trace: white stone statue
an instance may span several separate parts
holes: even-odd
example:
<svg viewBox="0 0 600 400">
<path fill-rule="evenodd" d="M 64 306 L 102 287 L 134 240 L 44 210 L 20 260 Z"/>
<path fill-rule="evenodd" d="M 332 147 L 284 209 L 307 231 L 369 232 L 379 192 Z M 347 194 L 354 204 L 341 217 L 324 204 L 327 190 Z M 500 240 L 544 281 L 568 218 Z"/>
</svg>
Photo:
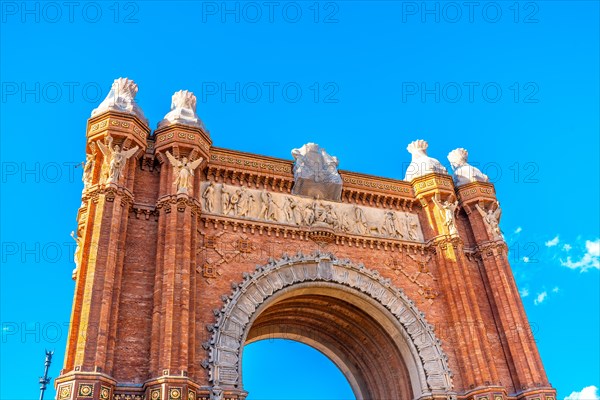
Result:
<svg viewBox="0 0 600 400">
<path fill-rule="evenodd" d="M 202 162 L 204 158 L 201 157 L 194 161 L 190 161 L 185 156 L 181 158 L 181 161 L 176 158 L 167 150 L 166 155 L 172 166 L 176 169 L 175 173 L 176 177 L 173 184 L 177 190 L 177 194 L 188 194 L 192 187 L 192 178 L 194 175 L 194 171 Z"/>
<path fill-rule="evenodd" d="M 91 116 L 93 117 L 107 111 L 116 111 L 135 115 L 141 119 L 148 126 L 148 122 L 140 108 L 135 101 L 135 97 L 138 91 L 138 87 L 135 82 L 127 78 L 119 78 L 114 81 L 110 90 L 107 96 L 97 108 L 92 111 Z"/>
<path fill-rule="evenodd" d="M 410 182 L 415 178 L 431 173 L 436 173 L 447 174 L 446 168 L 436 159 L 427 156 L 426 151 L 428 147 L 428 143 L 423 140 L 415 140 L 408 145 L 407 150 L 412 156 L 411 162 L 408 167 L 405 176 L 405 180 Z"/>
<path fill-rule="evenodd" d="M 450 235 L 457 235 L 458 233 L 457 226 L 456 228 L 455 214 L 458 207 L 458 201 L 452 202 L 447 200 L 441 203 L 434 197 L 431 198 L 435 204 L 438 208 L 441 214 L 444 221 L 444 224 L 447 228 Z"/>
<path fill-rule="evenodd" d="M 83 172 L 82 179 L 84 186 L 84 190 L 88 189 L 91 186 L 93 177 L 92 176 L 93 167 L 95 163 L 95 154 L 86 153 L 86 161 L 82 162 Z"/>
<path fill-rule="evenodd" d="M 451 164 L 453 171 L 453 178 L 457 187 L 475 181 L 488 182 L 490 179 L 477 168 L 467 163 L 468 153 L 466 149 L 462 148 L 457 148 L 449 153 L 447 157 Z"/>
<path fill-rule="evenodd" d="M 211 180 L 206 187 L 202 195 L 202 196 L 205 200 L 205 210 L 208 212 L 212 213 L 214 211 L 215 191 L 214 184 Z"/>
<path fill-rule="evenodd" d="M 339 201 L 341 196 L 342 184 L 342 179 L 337 170 L 338 162 L 337 157 L 331 156 L 323 149 L 314 143 L 308 143 L 300 148 L 292 150 L 292 155 L 295 159 L 294 168 L 294 186 L 291 192 L 294 194 L 307 196 L 315 198 Z"/>
<path fill-rule="evenodd" d="M 490 209 L 486 210 L 479 206 L 479 204 L 475 204 L 476 208 L 482 217 L 487 231 L 490 237 L 494 240 L 503 240 L 503 236 L 501 231 L 499 227 L 499 220 L 501 216 L 502 211 L 498 202 L 496 202 L 496 210 L 491 204 Z"/>
<path fill-rule="evenodd" d="M 166 114 L 162 121 L 158 122 L 158 127 L 174 124 L 181 124 L 201 128 L 206 131 L 204 124 L 196 113 L 196 106 L 197 102 L 196 97 L 193 93 L 186 90 L 181 90 L 174 93 L 172 97 L 171 109 L 169 113 Z"/>
<path fill-rule="evenodd" d="M 81 252 L 82 248 L 81 243 L 81 238 L 72 231 L 70 235 L 75 240 L 76 244 L 76 248 L 74 252 L 74 258 L 75 268 L 72 273 L 75 274 L 78 269 L 79 269 L 81 262 Z"/>
<path fill-rule="evenodd" d="M 108 136 L 106 145 L 99 141 L 96 142 L 104 156 L 102 168 L 103 183 L 118 183 L 127 160 L 136 153 L 139 148 L 137 145 L 127 151 L 121 150 L 119 145 L 112 146 L 113 140 L 112 136 Z"/>
</svg>

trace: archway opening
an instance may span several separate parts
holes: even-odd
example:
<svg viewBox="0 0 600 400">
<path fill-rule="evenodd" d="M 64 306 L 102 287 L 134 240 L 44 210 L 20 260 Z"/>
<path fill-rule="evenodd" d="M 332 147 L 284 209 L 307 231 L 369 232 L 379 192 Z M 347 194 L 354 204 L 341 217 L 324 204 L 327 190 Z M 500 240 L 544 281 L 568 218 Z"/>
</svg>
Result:
<svg viewBox="0 0 600 400">
<path fill-rule="evenodd" d="M 398 342 L 402 342 L 399 336 L 390 333 L 395 331 L 390 321 L 376 305 L 365 296 L 354 290 L 330 283 L 304 283 L 287 288 L 275 295 L 261 307 L 253 320 L 245 341 L 246 345 L 265 340 L 286 339 L 305 344 L 317 350 L 333 362 L 347 380 L 355 398 L 360 400 L 388 398 L 401 399 L 413 399 L 411 377 Z M 318 374 L 318 370 L 312 369 L 313 373 Z"/>
<path fill-rule="evenodd" d="M 214 334 L 205 345 L 209 352 L 209 359 L 203 363 L 209 370 L 209 380 L 214 385 L 212 396 L 219 399 L 224 390 L 243 393 L 242 368 L 242 357 L 244 346 L 263 339 L 285 338 L 311 346 L 327 356 L 345 376 L 358 400 L 375 399 L 392 399 L 405 400 L 453 395 L 451 373 L 447 365 L 447 358 L 424 315 L 406 295 L 377 272 L 346 260 L 339 260 L 330 254 L 317 253 L 309 256 L 299 253 L 292 257 L 286 256 L 278 261 L 272 260 L 265 266 L 258 266 L 253 274 L 243 273 L 243 283 L 233 285 L 233 294 L 221 297 L 226 304 L 219 310 L 215 310 L 216 322 L 206 327 Z"/>
<path fill-rule="evenodd" d="M 249 393 L 248 400 L 308 400 L 312 399 L 327 400 L 355 400 L 355 396 L 349 383 L 339 368 L 321 352 L 309 346 L 296 341 L 284 339 L 264 339 L 245 346 L 243 354 L 243 379 L 245 388 Z"/>
</svg>

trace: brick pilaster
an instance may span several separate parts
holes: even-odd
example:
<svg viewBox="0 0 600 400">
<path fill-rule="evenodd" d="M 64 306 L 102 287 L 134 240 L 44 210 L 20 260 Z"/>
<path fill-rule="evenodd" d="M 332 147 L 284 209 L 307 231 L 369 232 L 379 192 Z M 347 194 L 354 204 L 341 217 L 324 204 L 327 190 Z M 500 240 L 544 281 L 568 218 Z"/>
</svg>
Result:
<svg viewBox="0 0 600 400">
<path fill-rule="evenodd" d="M 458 233 L 451 235 L 442 212 L 437 205 L 445 201 L 454 202 L 456 198 L 454 186 L 450 175 L 430 174 L 415 179 L 411 182 L 417 198 L 424 209 L 435 234 L 432 243 L 436 256 L 441 290 L 447 303 L 452 336 L 460 361 L 461 374 L 466 390 L 481 387 L 499 385 L 496 367 L 478 303 L 479 301 L 467 263 L 464 256 L 464 241 L 460 236 L 465 233 L 458 220 L 458 215 L 455 216 Z"/>
<path fill-rule="evenodd" d="M 61 400 L 88 396 L 90 389 L 95 399 L 113 391 L 114 383 L 111 377 L 115 356 L 114 352 L 124 254 L 124 245 L 127 233 L 127 222 L 130 206 L 133 201 L 133 186 L 135 178 L 137 158 L 146 150 L 146 138 L 150 129 L 136 116 L 108 111 L 89 120 L 87 134 L 87 154 L 94 154 L 94 161 L 90 169 L 90 180 L 82 195 L 82 211 L 78 216 L 79 268 L 73 273 L 76 280 L 73 308 L 63 371 L 57 383 Z M 98 141 L 104 142 L 108 136 L 124 150 L 139 148 L 126 162 L 120 179 L 107 183 L 101 180 L 102 166 L 105 162 L 104 156 L 98 148 Z"/>
<path fill-rule="evenodd" d="M 508 260 L 508 250 L 503 238 L 492 236 L 486 227 L 483 217 L 476 209 L 476 204 L 484 211 L 496 204 L 495 192 L 492 184 L 483 182 L 473 182 L 458 189 L 459 199 L 468 216 L 469 222 L 472 228 L 476 243 L 476 255 L 493 310 L 494 316 L 501 332 L 501 341 L 506 353 L 515 391 L 520 394 L 518 398 L 527 398 L 530 390 L 538 391 L 542 388 L 547 390 L 546 394 L 551 398 L 555 397 L 555 392 L 550 386 L 540 358 Z"/>
</svg>

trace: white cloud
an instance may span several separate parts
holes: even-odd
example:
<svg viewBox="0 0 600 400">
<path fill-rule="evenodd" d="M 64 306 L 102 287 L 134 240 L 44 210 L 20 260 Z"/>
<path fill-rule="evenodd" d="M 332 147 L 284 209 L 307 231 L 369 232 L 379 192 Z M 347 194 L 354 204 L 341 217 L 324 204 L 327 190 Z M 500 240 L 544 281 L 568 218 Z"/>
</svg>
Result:
<svg viewBox="0 0 600 400">
<path fill-rule="evenodd" d="M 559 290 L 559 286 L 558 288 L 557 286 L 553 288 L 552 291 L 554 293 L 558 293 L 560 289 Z"/>
<path fill-rule="evenodd" d="M 522 227 L 517 227 L 514 232 L 516 234 L 520 233 L 522 231 Z"/>
<path fill-rule="evenodd" d="M 600 269 L 600 239 L 596 239 L 595 241 L 591 241 L 587 240 L 585 243 L 586 251 L 583 255 L 579 261 L 572 261 L 571 257 L 567 257 L 567 260 L 565 261 L 560 260 L 561 264 L 562 265 L 571 269 L 580 269 L 581 272 L 584 272 L 588 270 L 593 268 Z"/>
<path fill-rule="evenodd" d="M 559 242 L 559 236 L 557 235 L 552 239 L 550 240 L 545 242 L 545 246 L 547 247 L 551 247 L 556 246 Z"/>
<path fill-rule="evenodd" d="M 572 248 L 573 247 L 569 244 L 564 244 L 563 246 L 563 250 L 566 251 L 570 251 Z"/>
<path fill-rule="evenodd" d="M 520 294 L 523 299 L 524 298 L 529 296 L 529 289 L 525 288 L 520 291 Z"/>
<path fill-rule="evenodd" d="M 525 256 L 523 258 L 522 256 L 522 260 L 524 263 L 528 263 L 530 261 L 529 257 Z"/>
<path fill-rule="evenodd" d="M 547 297 L 547 293 L 548 292 L 544 291 L 540 293 L 539 293 L 534 301 L 534 305 L 538 305 L 544 302 Z"/>
<path fill-rule="evenodd" d="M 574 391 L 563 400 L 599 400 L 600 398 L 598 395 L 598 388 L 595 386 L 589 386 L 584 388 L 578 392 Z"/>
</svg>

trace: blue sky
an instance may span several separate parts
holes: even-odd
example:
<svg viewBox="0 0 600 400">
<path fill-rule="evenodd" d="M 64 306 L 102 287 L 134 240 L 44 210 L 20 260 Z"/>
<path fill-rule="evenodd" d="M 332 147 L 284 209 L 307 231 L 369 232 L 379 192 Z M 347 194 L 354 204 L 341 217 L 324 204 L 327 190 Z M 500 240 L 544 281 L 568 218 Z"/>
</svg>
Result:
<svg viewBox="0 0 600 400">
<path fill-rule="evenodd" d="M 181 1 L 77 2 L 69 7 L 62 2 L 2 2 L 0 27 L 1 135 L 1 310 L 0 395 L 1 399 L 36 398 L 38 390 L 36 381 L 43 369 L 43 348 L 57 349 L 51 375 L 55 377 L 61 368 L 74 285 L 71 279 L 73 242 L 68 234 L 74 229 L 81 188 L 81 170 L 73 167 L 84 159 L 86 118 L 105 96 L 114 78 L 128 76 L 139 85 L 138 101 L 153 127 L 168 112 L 172 93 L 185 88 L 198 95 L 198 111 L 217 146 L 290 159 L 290 150 L 312 140 L 339 157 L 342 169 L 401 179 L 410 160 L 406 145 L 418 137 L 429 142 L 429 154 L 447 165 L 446 154 L 456 147 L 468 148 L 471 162 L 480 166 L 495 184 L 503 210 L 501 225 L 509 244 L 512 266 L 549 378 L 562 398 L 579 391 L 586 400 L 598 395 L 592 386 L 600 387 L 599 292 L 599 4 L 595 1 L 480 2 L 471 9 L 462 2 L 282 2 L 270 9 L 261 2 L 230 3 Z M 283 372 L 282 364 L 268 366 L 263 357 L 288 354 L 313 375 L 302 375 L 301 385 L 319 384 L 314 377 L 327 376 L 333 389 L 347 385 L 324 358 L 295 344 L 277 342 L 249 345 L 244 369 L 261 364 L 261 374 L 245 375 L 247 389 L 264 398 L 274 398 L 264 391 L 270 374 Z"/>
</svg>

